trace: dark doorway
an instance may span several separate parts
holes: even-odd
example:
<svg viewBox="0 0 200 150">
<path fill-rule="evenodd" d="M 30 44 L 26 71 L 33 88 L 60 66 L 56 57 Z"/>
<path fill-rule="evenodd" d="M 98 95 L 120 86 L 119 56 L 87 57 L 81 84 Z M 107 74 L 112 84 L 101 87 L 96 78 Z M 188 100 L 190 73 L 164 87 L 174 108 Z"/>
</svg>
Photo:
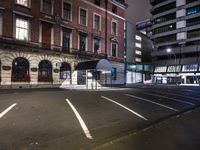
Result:
<svg viewBox="0 0 200 150">
<path fill-rule="evenodd" d="M 38 73 L 38 82 L 53 82 L 52 71 L 52 66 L 51 62 L 47 60 L 44 60 L 40 62 L 38 68 L 39 68 Z"/>
<path fill-rule="evenodd" d="M 61 65 L 60 70 L 60 79 L 71 79 L 71 68 L 69 64 L 65 62 L 64 61 Z"/>
<path fill-rule="evenodd" d="M 29 63 L 27 59 L 21 57 L 17 57 L 19 58 L 14 59 L 12 65 L 12 74 L 11 81 L 14 82 L 30 82 L 29 66 Z"/>
</svg>

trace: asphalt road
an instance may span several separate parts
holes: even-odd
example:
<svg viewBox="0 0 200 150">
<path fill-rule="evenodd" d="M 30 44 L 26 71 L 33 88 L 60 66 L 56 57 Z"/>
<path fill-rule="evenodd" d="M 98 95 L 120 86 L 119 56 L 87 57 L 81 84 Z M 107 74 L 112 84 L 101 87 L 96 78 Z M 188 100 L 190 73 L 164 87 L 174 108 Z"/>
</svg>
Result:
<svg viewBox="0 0 200 150">
<path fill-rule="evenodd" d="M 191 109 L 199 107 L 200 103 L 200 91 L 198 88 L 158 87 L 145 87 L 143 88 L 134 88 L 103 91 L 77 91 L 53 89 L 54 90 L 40 90 L 0 91 L 0 150 L 66 150 L 83 149 L 90 150 L 107 143 L 132 133 L 139 131 L 152 125 L 168 119 L 178 114 L 181 114 Z"/>
</svg>

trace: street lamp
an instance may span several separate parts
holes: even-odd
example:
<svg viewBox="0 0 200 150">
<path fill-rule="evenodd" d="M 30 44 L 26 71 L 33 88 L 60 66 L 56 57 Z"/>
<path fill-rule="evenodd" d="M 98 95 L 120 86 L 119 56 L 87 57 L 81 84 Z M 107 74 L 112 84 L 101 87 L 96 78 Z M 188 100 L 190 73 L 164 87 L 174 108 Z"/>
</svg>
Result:
<svg viewBox="0 0 200 150">
<path fill-rule="evenodd" d="M 171 53 L 173 53 L 175 60 L 175 65 L 177 65 L 177 61 L 175 53 L 173 52 L 171 48 L 168 48 L 167 50 L 166 48 L 166 52 L 170 54 Z"/>
<path fill-rule="evenodd" d="M 166 52 L 170 54 L 172 53 L 174 55 L 175 63 L 175 72 L 177 72 L 177 64 L 176 53 L 175 55 L 174 50 L 173 52 L 171 48 L 167 48 L 169 49 L 166 49 Z"/>
<path fill-rule="evenodd" d="M 173 51 L 169 48 L 167 49 L 166 50 L 167 53 L 171 53 Z"/>
</svg>

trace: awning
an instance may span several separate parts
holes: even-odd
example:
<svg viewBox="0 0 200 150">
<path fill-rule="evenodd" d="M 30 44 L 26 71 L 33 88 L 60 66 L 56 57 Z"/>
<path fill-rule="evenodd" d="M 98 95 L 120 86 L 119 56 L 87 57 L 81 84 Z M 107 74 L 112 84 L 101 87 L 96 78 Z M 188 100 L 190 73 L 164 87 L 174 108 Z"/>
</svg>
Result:
<svg viewBox="0 0 200 150">
<path fill-rule="evenodd" d="M 105 59 L 103 59 L 99 60 L 87 61 L 78 63 L 75 69 L 76 70 L 92 70 L 94 69 L 98 71 L 110 71 L 112 70 L 112 66 L 109 61 Z"/>
</svg>

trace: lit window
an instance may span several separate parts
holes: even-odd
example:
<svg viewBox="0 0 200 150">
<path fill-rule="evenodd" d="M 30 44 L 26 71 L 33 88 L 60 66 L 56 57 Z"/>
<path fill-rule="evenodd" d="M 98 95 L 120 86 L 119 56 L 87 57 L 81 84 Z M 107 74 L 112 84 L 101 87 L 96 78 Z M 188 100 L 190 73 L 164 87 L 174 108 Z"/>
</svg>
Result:
<svg viewBox="0 0 200 150">
<path fill-rule="evenodd" d="M 142 52 L 138 50 L 137 50 L 134 52 L 138 55 L 142 55 Z"/>
<path fill-rule="evenodd" d="M 145 35 L 148 33 L 144 30 L 141 30 L 140 32 Z"/>
<path fill-rule="evenodd" d="M 198 65 L 196 64 L 192 64 L 190 65 L 183 65 L 182 72 L 196 72 L 198 69 Z"/>
<path fill-rule="evenodd" d="M 191 8 L 188 8 L 186 11 L 187 15 L 190 15 L 195 14 L 200 12 L 200 6 L 199 5 Z"/>
<path fill-rule="evenodd" d="M 80 8 L 80 12 L 78 13 L 80 13 L 79 18 L 79 22 L 81 25 L 85 25 L 86 27 L 87 23 L 87 10 Z"/>
<path fill-rule="evenodd" d="M 135 43 L 135 45 L 137 48 L 141 48 L 141 46 L 142 48 L 141 43 Z"/>
<path fill-rule="evenodd" d="M 29 1 L 27 0 L 17 0 L 17 4 L 22 5 L 28 7 L 29 3 Z"/>
<path fill-rule="evenodd" d="M 42 10 L 43 12 L 48 14 L 52 14 L 52 0 L 43 0 Z"/>
<path fill-rule="evenodd" d="M 16 39 L 23 40 L 28 40 L 29 38 L 29 21 L 17 18 L 16 21 Z"/>
<path fill-rule="evenodd" d="M 116 21 L 112 21 L 111 26 L 111 34 L 116 35 L 117 35 L 117 22 Z"/>
<path fill-rule="evenodd" d="M 142 40 L 141 36 L 136 35 L 136 37 L 135 35 L 136 40 L 141 41 L 142 41 Z"/>
<path fill-rule="evenodd" d="M 111 55 L 114 57 L 118 56 L 117 55 L 117 47 L 118 47 L 116 43 L 112 43 L 111 46 Z"/>
<path fill-rule="evenodd" d="M 141 58 L 136 58 L 135 61 L 137 62 L 141 62 Z"/>
<path fill-rule="evenodd" d="M 100 30 L 101 26 L 100 28 L 101 21 L 99 20 L 101 20 L 99 15 L 95 14 L 94 15 L 94 19 L 93 17 L 94 21 L 93 24 L 93 28 L 97 30 Z"/>
<path fill-rule="evenodd" d="M 71 4 L 64 2 L 63 3 L 63 19 L 70 21 L 71 21 Z"/>
</svg>

